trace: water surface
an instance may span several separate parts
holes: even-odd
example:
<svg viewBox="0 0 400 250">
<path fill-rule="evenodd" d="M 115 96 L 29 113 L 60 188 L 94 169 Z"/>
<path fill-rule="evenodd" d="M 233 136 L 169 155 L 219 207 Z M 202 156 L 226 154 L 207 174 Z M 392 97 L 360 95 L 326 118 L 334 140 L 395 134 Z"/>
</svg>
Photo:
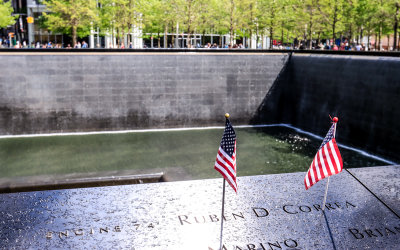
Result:
<svg viewBox="0 0 400 250">
<path fill-rule="evenodd" d="M 130 170 L 134 173 L 147 173 L 164 172 L 167 180 L 188 180 L 221 177 L 213 168 L 223 129 L 214 129 L 175 131 L 144 132 L 138 133 L 80 135 L 19 138 L 6 138 L 0 139 L 0 177 L 38 176 L 47 175 L 98 173 L 105 171 L 117 171 Z M 292 129 L 285 127 L 263 127 L 261 128 L 236 128 L 237 138 L 237 168 L 238 176 L 258 175 L 307 171 L 317 150 L 322 142 L 308 135 L 301 134 Z M 348 149 L 340 148 L 345 168 L 387 165 L 387 163 L 367 157 Z"/>
</svg>

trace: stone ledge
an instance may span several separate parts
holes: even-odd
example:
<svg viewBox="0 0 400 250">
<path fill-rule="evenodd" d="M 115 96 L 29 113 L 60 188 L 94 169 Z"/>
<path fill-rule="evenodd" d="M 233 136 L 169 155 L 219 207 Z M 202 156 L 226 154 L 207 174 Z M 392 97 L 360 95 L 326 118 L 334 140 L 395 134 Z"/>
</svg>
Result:
<svg viewBox="0 0 400 250">
<path fill-rule="evenodd" d="M 131 171 L 125 170 L 127 171 L 110 171 L 95 173 L 79 173 L 63 175 L 56 175 L 34 176 L 10 178 L 0 178 L 0 193 L 7 193 L 24 192 L 50 190 L 67 189 L 93 187 L 110 186 L 147 183 L 162 182 L 164 174 L 164 172 L 148 174 L 135 174 Z"/>
</svg>

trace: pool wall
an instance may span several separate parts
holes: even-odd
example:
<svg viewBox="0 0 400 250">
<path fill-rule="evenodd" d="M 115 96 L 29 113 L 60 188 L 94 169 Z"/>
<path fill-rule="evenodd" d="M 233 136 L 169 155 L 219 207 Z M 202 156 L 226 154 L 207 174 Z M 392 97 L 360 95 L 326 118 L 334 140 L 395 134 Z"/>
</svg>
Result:
<svg viewBox="0 0 400 250">
<path fill-rule="evenodd" d="M 400 64 L 400 58 L 392 57 L 347 56 L 343 55 L 319 55 L 293 54 L 287 66 L 268 93 L 259 108 L 257 114 L 253 119 L 253 123 L 286 123 L 323 136 L 327 133 L 330 123 L 329 115 L 339 117 L 339 122 L 337 128 L 337 141 L 395 159 L 400 160 Z"/>
<path fill-rule="evenodd" d="M 224 126 L 224 113 L 229 111 L 237 124 L 248 124 L 288 58 L 288 54 L 283 53 L 248 55 L 224 54 L 162 53 L 100 53 L 88 54 L 80 53 L 70 54 L 33 53 L 23 54 L 0 55 L 0 134 L 19 134 L 78 131 L 134 129 L 141 128 L 191 127 L 217 125 Z"/>
<path fill-rule="evenodd" d="M 85 131 L 117 130 L 145 128 L 190 127 L 224 125 L 224 112 L 230 112 L 233 124 L 287 123 L 311 132 L 324 136 L 329 126 L 329 115 L 339 117 L 337 135 L 338 141 L 385 156 L 400 160 L 400 64 L 400 57 L 320 54 L 278 53 L 194 53 L 188 52 L 170 53 L 0 53 L 0 131 L 1 135 Z"/>
</svg>

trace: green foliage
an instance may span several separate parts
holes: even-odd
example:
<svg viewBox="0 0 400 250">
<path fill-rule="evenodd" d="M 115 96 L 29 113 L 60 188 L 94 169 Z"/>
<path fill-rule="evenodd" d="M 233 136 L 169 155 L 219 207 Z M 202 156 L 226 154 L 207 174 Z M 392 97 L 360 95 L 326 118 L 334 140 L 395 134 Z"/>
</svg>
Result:
<svg viewBox="0 0 400 250">
<path fill-rule="evenodd" d="M 57 32 L 63 32 L 67 34 L 71 34 L 73 39 L 73 43 L 76 43 L 77 36 L 82 37 L 89 35 L 91 25 L 95 24 L 98 20 L 97 15 L 96 0 L 44 0 L 43 2 L 46 6 L 48 12 L 44 12 L 43 14 L 46 19 L 45 23 L 49 30 Z"/>
<path fill-rule="evenodd" d="M 267 35 L 273 40 L 280 40 L 284 42 L 292 42 L 297 39 L 305 41 L 346 37 L 350 39 L 358 39 L 363 36 L 371 36 L 377 34 L 381 36 L 394 33 L 393 27 L 400 17 L 396 7 L 400 0 L 98 0 L 102 8 L 95 8 L 95 0 L 43 0 L 50 12 L 46 15 L 46 23 L 50 30 L 62 32 L 73 35 L 75 30 L 78 37 L 87 35 L 92 25 L 99 27 L 103 34 L 117 34 L 118 37 L 131 31 L 134 26 L 142 28 L 144 34 L 152 34 L 157 37 L 169 32 L 175 33 L 177 24 L 179 25 L 179 33 L 224 34 L 230 34 L 232 39 L 255 36 L 258 38 Z"/>
<path fill-rule="evenodd" d="M 13 9 L 11 6 L 11 1 L 7 2 L 4 2 L 4 0 L 0 0 L 0 28 L 6 27 L 15 23 L 16 18 L 18 18 L 18 16 L 12 16 Z"/>
</svg>

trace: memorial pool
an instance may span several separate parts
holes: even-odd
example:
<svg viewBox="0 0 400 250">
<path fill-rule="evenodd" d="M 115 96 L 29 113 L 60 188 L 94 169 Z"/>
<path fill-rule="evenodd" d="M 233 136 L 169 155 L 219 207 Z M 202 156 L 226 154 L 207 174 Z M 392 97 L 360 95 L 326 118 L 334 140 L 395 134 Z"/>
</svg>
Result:
<svg viewBox="0 0 400 250">
<path fill-rule="evenodd" d="M 131 132 L 54 136 L 14 137 L 0 139 L 0 176 L 7 178 L 48 175 L 61 175 L 75 173 L 79 174 L 108 171 L 117 171 L 130 170 L 137 174 L 163 172 L 167 181 L 189 180 L 219 177 L 217 172 L 212 169 L 223 130 L 222 126 L 218 128 L 163 130 L 155 130 Z M 238 176 L 260 175 L 280 173 L 299 172 L 307 170 L 317 149 L 322 140 L 297 131 L 289 127 L 273 126 L 271 127 L 236 127 L 237 139 L 237 156 Z M 344 167 L 363 167 L 385 165 L 391 165 L 386 162 L 366 156 L 352 150 L 346 149 L 342 145 L 340 149 L 344 163 Z"/>
</svg>

